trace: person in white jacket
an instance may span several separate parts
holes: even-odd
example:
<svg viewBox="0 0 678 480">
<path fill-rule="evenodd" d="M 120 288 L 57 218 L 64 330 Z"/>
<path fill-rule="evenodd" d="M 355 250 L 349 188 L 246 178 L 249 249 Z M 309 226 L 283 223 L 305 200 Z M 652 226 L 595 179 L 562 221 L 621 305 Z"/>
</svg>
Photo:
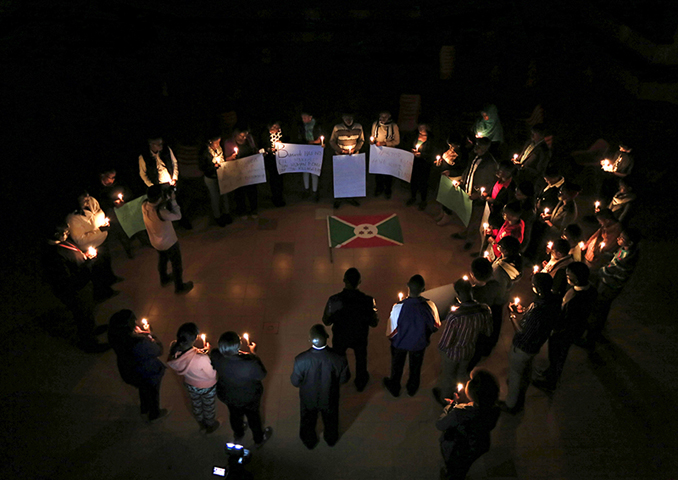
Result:
<svg viewBox="0 0 678 480">
<path fill-rule="evenodd" d="M 174 191 L 170 191 L 169 198 L 164 197 L 162 187 L 158 185 L 153 185 L 148 188 L 147 199 L 142 205 L 143 218 L 152 246 L 159 252 L 159 261 L 158 266 L 161 286 L 165 286 L 172 281 L 172 277 L 167 272 L 167 262 L 171 263 L 173 278 L 175 286 L 175 294 L 185 294 L 193 288 L 193 282 L 183 282 L 183 271 L 182 258 L 178 239 L 171 222 L 181 219 L 181 211 L 176 201 Z"/>
<path fill-rule="evenodd" d="M 216 392 L 217 374 L 212 366 L 208 353 L 210 344 L 203 340 L 201 349 L 194 346 L 200 330 L 194 322 L 181 324 L 177 332 L 177 339 L 171 343 L 167 365 L 184 378 L 184 384 L 192 403 L 193 414 L 200 426 L 201 430 L 205 430 L 207 434 L 214 432 L 219 428 L 220 423 L 216 418 Z"/>
</svg>

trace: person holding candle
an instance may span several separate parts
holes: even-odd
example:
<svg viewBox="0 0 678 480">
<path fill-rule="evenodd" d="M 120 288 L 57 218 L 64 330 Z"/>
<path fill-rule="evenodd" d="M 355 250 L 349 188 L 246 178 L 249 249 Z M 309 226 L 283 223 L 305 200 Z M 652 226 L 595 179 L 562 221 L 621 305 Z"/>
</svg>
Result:
<svg viewBox="0 0 678 480">
<path fill-rule="evenodd" d="M 462 176 L 461 187 L 466 193 L 472 201 L 472 210 L 470 219 L 468 225 L 462 231 L 452 235 L 453 238 L 466 240 L 463 249 L 470 250 L 473 246 L 475 237 L 479 229 L 486 204 L 485 200 L 480 193 L 480 188 L 485 188 L 485 191 L 490 191 L 495 183 L 496 173 L 498 166 L 493 156 L 489 151 L 491 141 L 487 138 L 478 138 L 474 150 L 475 156 L 465 170 Z"/>
<path fill-rule="evenodd" d="M 503 212 L 504 223 L 497 231 L 488 226 L 485 232 L 486 236 L 481 249 L 482 252 L 489 243 L 492 247 L 491 256 L 491 260 L 498 258 L 501 254 L 499 250 L 498 243 L 501 239 L 507 236 L 514 236 L 521 244 L 523 239 L 525 226 L 524 222 L 520 217 L 520 205 L 517 201 L 504 205 Z"/>
<path fill-rule="evenodd" d="M 48 240 L 42 258 L 42 263 L 44 275 L 54 294 L 64 305 L 72 315 L 76 327 L 77 347 L 88 353 L 100 353 L 109 349 L 110 345 L 98 343 L 96 336 L 96 321 L 94 315 L 95 304 L 89 265 L 91 261 L 85 253 L 81 251 L 69 237 L 70 233 L 68 226 L 63 222 L 56 226 Z"/>
<path fill-rule="evenodd" d="M 485 191 L 481 195 L 488 204 L 490 211 L 490 219 L 489 223 L 494 224 L 502 223 L 502 210 L 505 205 L 515 200 L 515 195 L 516 185 L 513 178 L 515 167 L 510 161 L 502 161 L 499 165 L 496 175 L 497 180 L 491 190 Z"/>
<path fill-rule="evenodd" d="M 272 200 L 275 207 L 282 207 L 286 205 L 283 194 L 284 188 L 283 175 L 278 173 L 276 155 L 279 144 L 289 143 L 289 138 L 282 132 L 281 122 L 277 121 L 269 124 L 266 131 L 261 137 L 261 144 L 264 151 L 264 159 L 267 179 L 271 190 Z"/>
<path fill-rule="evenodd" d="M 159 257 L 158 264 L 158 269 L 160 277 L 160 283 L 163 287 L 169 284 L 173 279 L 175 287 L 175 293 L 180 294 L 188 293 L 193 287 L 193 282 L 183 282 L 183 266 L 180 245 L 171 221 L 181 219 L 181 211 L 176 201 L 174 191 L 170 192 L 169 198 L 164 197 L 162 189 L 159 185 L 153 185 L 148 189 L 146 201 L 142 204 L 143 219 L 152 245 L 158 252 Z M 172 277 L 167 272 L 167 262 L 172 264 Z"/>
<path fill-rule="evenodd" d="M 620 223 L 628 224 L 631 217 L 630 212 L 632 212 L 634 208 L 636 197 L 633 187 L 632 177 L 627 176 L 625 177 L 619 178 L 618 183 L 619 187 L 609 204 L 608 207 Z"/>
<path fill-rule="evenodd" d="M 639 244 L 642 238 L 640 230 L 630 227 L 624 229 L 618 237 L 616 243 L 618 248 L 613 257 L 598 273 L 598 296 L 591 324 L 588 329 L 586 340 L 582 345 L 592 350 L 597 342 L 603 341 L 603 331 L 607 323 L 612 304 L 617 297 L 621 294 L 624 287 L 630 279 L 638 264 L 640 255 Z"/>
<path fill-rule="evenodd" d="M 533 360 L 547 340 L 560 311 L 560 300 L 551 291 L 553 282 L 551 277 L 545 273 L 537 273 L 532 278 L 532 288 L 535 294 L 534 300 L 526 310 L 520 303 L 508 306 L 513 314 L 510 317 L 516 331 L 509 354 L 509 375 L 508 379 L 509 389 L 505 402 L 499 402 L 502 410 L 511 414 L 516 414 L 524 408 L 525 395 L 531 378 Z M 516 315 L 523 314 L 522 320 L 516 321 Z"/>
<path fill-rule="evenodd" d="M 71 238 L 80 250 L 86 251 L 91 247 L 97 249 L 97 255 L 90 263 L 95 300 L 102 301 L 118 295 L 118 291 L 111 289 L 112 285 L 122 280 L 114 274 L 112 267 L 112 261 L 109 246 L 107 242 L 110 220 L 105 215 L 98 201 L 86 192 L 82 192 L 77 199 L 77 210 L 66 217 L 66 221 L 68 225 Z"/>
<path fill-rule="evenodd" d="M 437 331 L 441 324 L 437 308 L 434 302 L 421 296 L 425 289 L 425 281 L 421 275 L 414 275 L 408 281 L 408 297 L 393 306 L 387 326 L 387 336 L 391 342 L 391 375 L 383 379 L 383 384 L 392 396 L 398 397 L 400 393 L 402 376 L 406 358 L 409 356 L 409 377 L 406 385 L 406 389 L 409 396 L 414 396 L 418 390 L 420 383 L 420 374 L 426 348 L 430 343 L 430 336 Z"/>
<path fill-rule="evenodd" d="M 240 125 L 235 127 L 231 138 L 225 141 L 223 147 L 225 161 L 234 161 L 238 159 L 247 157 L 258 153 L 256 144 L 247 127 L 243 125 Z M 233 194 L 236 205 L 235 209 L 237 215 L 241 216 L 243 220 L 247 219 L 248 214 L 252 218 L 258 218 L 258 193 L 257 184 L 252 185 L 245 185 L 234 190 Z M 246 203 L 249 203 L 249 209 L 247 208 Z"/>
<path fill-rule="evenodd" d="M 359 392 L 363 391 L 369 380 L 370 376 L 367 370 L 367 351 L 369 328 L 377 326 L 379 320 L 376 305 L 374 298 L 361 292 L 358 288 L 361 282 L 360 272 L 355 268 L 349 268 L 344 275 L 344 291 L 331 296 L 328 300 L 323 315 L 322 321 L 324 325 L 332 325 L 332 348 L 337 354 L 345 355 L 348 348 L 354 349 L 356 364 L 355 386 Z"/>
<path fill-rule="evenodd" d="M 536 219 L 535 203 L 534 196 L 534 187 L 532 183 L 528 182 L 522 182 L 516 187 L 515 196 L 515 200 L 520 202 L 521 210 L 521 218 L 525 223 L 525 228 L 523 241 L 521 246 L 521 250 L 525 251 L 531 241 L 532 233 L 532 229 Z"/>
<path fill-rule="evenodd" d="M 136 324 L 136 316 L 131 310 L 125 309 L 117 312 L 110 318 L 108 333 L 109 342 L 116 354 L 118 370 L 124 382 L 135 387 L 139 390 L 141 416 L 147 415 L 149 422 L 154 423 L 170 414 L 171 410 L 160 407 L 160 386 L 166 367 L 159 358 L 163 352 L 163 346 L 158 337 L 149 330 L 145 330 Z"/>
<path fill-rule="evenodd" d="M 478 339 L 481 334 L 489 337 L 492 333 L 493 320 L 490 307 L 475 300 L 473 296 L 471 283 L 460 278 L 454 285 L 459 303 L 457 310 L 448 312 L 438 346 L 441 353 L 442 365 L 437 387 L 433 389 L 433 396 L 442 406 L 446 405 L 445 399 L 453 396 L 457 383 L 466 383 L 469 364 L 474 357 Z"/>
<path fill-rule="evenodd" d="M 264 389 L 262 382 L 267 372 L 262 362 L 255 353 L 256 347 L 256 342 L 247 342 L 248 353 L 240 350 L 242 340 L 236 332 L 228 331 L 220 336 L 217 348 L 210 352 L 211 363 L 217 373 L 217 397 L 228 406 L 230 417 L 230 424 L 234 434 L 234 442 L 238 444 L 242 442 L 245 432 L 244 418 L 246 417 L 257 447 L 261 447 L 271 436 L 274 430 L 270 427 L 263 428 L 260 411 L 261 400 Z"/>
<path fill-rule="evenodd" d="M 165 145 L 162 136 L 152 136 L 148 138 L 148 149 L 143 151 L 138 160 L 139 166 L 139 174 L 142 180 L 147 187 L 154 185 L 161 185 L 164 191 L 174 186 L 177 191 L 179 174 L 178 163 L 173 151 L 168 145 L 165 149 Z M 180 225 L 184 228 L 188 230 L 192 229 L 192 225 L 187 217 L 180 218 Z"/>
<path fill-rule="evenodd" d="M 134 255 L 131 238 L 138 237 L 141 243 L 148 245 L 148 241 L 144 239 L 145 232 L 140 232 L 129 238 L 119 223 L 115 210 L 134 198 L 131 190 L 119 182 L 119 178 L 116 169 L 110 167 L 106 167 L 101 170 L 94 192 L 106 217 L 110 219 L 110 236 L 114 238 L 120 243 L 129 259 L 133 259 Z"/>
<path fill-rule="evenodd" d="M 441 478 L 448 480 L 464 480 L 473 463 L 490 449 L 491 441 L 490 433 L 496 425 L 500 415 L 500 411 L 497 405 L 500 390 L 496 377 L 488 371 L 480 369 L 472 372 L 470 380 L 466 383 L 463 393 L 454 392 L 454 398 L 446 398 L 444 411 L 436 422 L 436 428 L 443 432 L 440 438 L 441 452 L 446 466 L 441 472 Z M 463 404 L 462 396 L 469 401 Z"/>
<path fill-rule="evenodd" d="M 489 356 L 499 339 L 503 316 L 504 298 L 504 294 L 498 281 L 493 278 L 493 270 L 491 262 L 486 258 L 475 258 L 471 264 L 471 268 L 470 281 L 472 285 L 473 298 L 479 303 L 488 305 L 491 309 L 493 322 L 492 334 L 487 336 L 480 334 L 477 342 L 476 351 L 474 357 L 469 364 L 469 371 L 480 361 L 482 356 Z"/>
<path fill-rule="evenodd" d="M 421 200 L 418 207 L 420 211 L 426 210 L 427 202 L 428 186 L 431 169 L 434 162 L 434 144 L 431 129 L 428 124 L 420 124 L 418 127 L 418 136 L 413 145 L 412 151 L 414 155 L 412 174 L 410 185 L 411 196 L 406 203 L 407 206 L 415 205 L 418 192 Z"/>
<path fill-rule="evenodd" d="M 488 138 L 492 143 L 490 148 L 494 155 L 498 155 L 500 146 L 504 141 L 504 134 L 502 125 L 498 114 L 498 110 L 496 106 L 492 104 L 487 104 L 480 113 L 480 117 L 475 123 L 472 129 L 475 138 Z"/>
<path fill-rule="evenodd" d="M 353 114 L 346 113 L 342 115 L 342 123 L 334 126 L 330 138 L 329 143 L 336 156 L 358 153 L 362 147 L 365 140 L 362 125 L 354 122 Z M 360 204 L 355 198 L 348 199 L 335 199 L 333 207 L 336 209 L 340 208 L 342 202 L 345 200 L 350 204 L 358 207 Z"/>
<path fill-rule="evenodd" d="M 540 257 L 545 236 L 550 227 L 545 222 L 545 217 L 551 213 L 559 203 L 560 189 L 565 184 L 565 180 L 556 166 L 549 166 L 544 174 L 544 180 L 546 185 L 536 196 L 535 208 L 536 212 L 535 220 L 532 225 L 528 243 L 524 248 L 525 255 L 533 260 L 540 261 Z M 522 185 L 528 181 L 521 181 Z"/>
<path fill-rule="evenodd" d="M 549 228 L 547 231 L 551 237 L 560 237 L 565 227 L 570 224 L 576 221 L 578 216 L 578 211 L 575 199 L 581 190 L 580 186 L 571 182 L 567 181 L 561 187 L 558 198 L 560 200 L 551 213 L 542 215 L 542 219 Z"/>
<path fill-rule="evenodd" d="M 225 161 L 224 153 L 221 143 L 222 140 L 221 135 L 215 134 L 209 137 L 200 156 L 198 165 L 204 176 L 204 182 L 209 193 L 213 217 L 216 223 L 221 227 L 231 224 L 233 220 L 230 214 L 228 198 L 227 194 L 221 194 L 219 187 L 219 183 L 217 171 Z"/>
<path fill-rule="evenodd" d="M 300 437 L 305 446 L 309 449 L 315 448 L 319 441 L 316 431 L 318 413 L 322 418 L 324 429 L 323 435 L 328 446 L 334 446 L 339 438 L 339 407 L 340 385 L 348 382 L 351 375 L 346 357 L 337 353 L 327 345 L 328 334 L 322 324 L 316 324 L 309 330 L 309 340 L 311 348 L 295 356 L 293 371 L 290 378 L 292 385 L 299 388 L 300 406 Z"/>
<path fill-rule="evenodd" d="M 622 230 L 622 225 L 614 216 L 610 209 L 605 208 L 599 211 L 595 215 L 600 227 L 597 231 L 593 233 L 585 243 L 583 249 L 585 252 L 585 262 L 594 273 L 603 265 L 607 263 L 617 249 L 617 240 Z"/>
<path fill-rule="evenodd" d="M 611 198 L 615 191 L 617 186 L 617 180 L 621 178 L 625 178 L 630 175 L 634 165 L 634 160 L 632 154 L 632 148 L 626 145 L 620 145 L 618 151 L 611 160 L 603 160 L 601 163 L 601 170 L 598 170 L 600 179 L 599 181 L 600 188 L 599 193 L 606 201 Z"/>
<path fill-rule="evenodd" d="M 500 285 L 501 299 L 502 304 L 507 303 L 509 295 L 516 283 L 522 278 L 523 260 L 520 250 L 520 243 L 518 239 L 512 236 L 504 236 L 497 244 L 500 255 L 498 259 L 496 259 L 492 265 L 494 277 Z"/>
<path fill-rule="evenodd" d="M 392 119 L 390 112 L 386 111 L 379 112 L 378 120 L 373 123 L 371 129 L 371 142 L 377 146 L 383 146 L 395 148 L 400 144 L 400 134 L 398 125 Z M 387 199 L 391 199 L 393 178 L 391 175 L 379 174 L 375 174 L 376 185 L 375 196 L 379 196 L 384 192 Z M 415 154 L 415 162 L 416 160 L 416 152 Z"/>
<path fill-rule="evenodd" d="M 451 133 L 448 137 L 446 141 L 448 145 L 448 150 L 444 152 L 440 159 L 436 158 L 435 166 L 438 167 L 440 174 L 456 181 L 460 181 L 468 161 L 468 155 L 466 149 L 460 147 L 464 140 L 455 133 Z M 437 225 L 442 226 L 449 224 L 452 220 L 452 210 L 440 204 L 441 209 L 435 219 Z"/>
<path fill-rule="evenodd" d="M 297 141 L 302 144 L 313 145 L 320 145 L 324 148 L 324 136 L 320 126 L 314 117 L 309 112 L 301 112 L 301 122 L 298 126 L 298 132 Z M 319 176 L 303 171 L 302 176 L 305 191 L 304 194 L 307 198 L 310 194 L 310 188 L 312 188 L 315 203 L 319 202 Z"/>
<path fill-rule="evenodd" d="M 568 353 L 572 343 L 581 338 L 588 325 L 587 321 L 596 303 L 597 291 L 589 282 L 590 271 L 584 263 L 574 262 L 566 266 L 566 277 L 569 288 L 563 298 L 561 310 L 548 341 L 548 351 L 549 367 L 538 375 L 537 379 L 533 380 L 533 385 L 543 390 L 554 391 L 561 376 Z"/>
<path fill-rule="evenodd" d="M 194 346 L 200 331 L 194 322 L 181 324 L 177 332 L 177 339 L 170 344 L 167 365 L 184 378 L 184 385 L 191 400 L 193 414 L 199 425 L 201 430 L 205 430 L 208 435 L 219 429 L 220 423 L 216 418 L 216 392 L 217 374 L 212 365 L 208 356 L 209 344 L 203 342 L 203 348 L 199 349 Z"/>
<path fill-rule="evenodd" d="M 561 237 L 562 238 L 568 241 L 570 247 L 569 254 L 575 262 L 581 262 L 583 257 L 582 254 L 582 246 L 585 244 L 581 241 L 583 233 L 581 228 L 577 223 L 573 223 L 566 226 Z"/>
<path fill-rule="evenodd" d="M 540 272 L 549 274 L 553 279 L 553 283 L 552 292 L 561 299 L 564 296 L 568 287 L 566 272 L 565 268 L 574 261 L 570 252 L 570 245 L 568 241 L 562 238 L 558 238 L 550 250 L 550 259 L 543 262 L 543 267 Z"/>
</svg>

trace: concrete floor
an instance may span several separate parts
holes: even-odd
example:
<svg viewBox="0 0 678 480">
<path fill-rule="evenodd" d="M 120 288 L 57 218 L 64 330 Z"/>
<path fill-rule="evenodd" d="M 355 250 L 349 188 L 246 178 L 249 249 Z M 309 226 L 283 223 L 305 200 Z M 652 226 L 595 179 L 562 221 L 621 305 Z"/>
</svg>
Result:
<svg viewBox="0 0 678 480">
<path fill-rule="evenodd" d="M 390 357 L 384 327 L 391 307 L 411 274 L 422 273 L 429 288 L 449 284 L 468 271 L 471 259 L 449 235 L 462 227 L 458 223 L 438 228 L 432 219 L 433 203 L 425 213 L 403 206 L 409 192 L 397 187 L 392 200 L 368 198 L 360 208 L 343 205 L 340 214 L 398 213 L 406 242 L 400 247 L 334 250 L 334 264 L 329 261 L 325 216 L 332 213 L 328 199 L 319 204 L 303 202 L 291 192 L 285 209 L 263 210 L 259 221 L 241 221 L 222 229 L 208 223 L 207 217 L 195 219 L 193 231 L 179 231 L 187 280 L 195 281 L 195 289 L 186 296 L 174 296 L 171 287 L 160 289 L 155 266 L 158 254 L 150 248 L 140 249 L 135 260 L 127 260 L 119 249 L 114 252 L 114 270 L 126 280 L 115 287 L 123 293 L 99 306 L 96 318 L 101 325 L 118 309 L 129 308 L 148 320 L 167 347 L 181 323 L 194 320 L 212 343 L 227 329 L 250 334 L 268 371 L 262 408 L 266 424 L 274 427 L 274 437 L 260 450 L 255 450 L 249 469 L 257 479 L 437 479 L 442 464 L 434 422 L 442 410 L 430 396 L 440 370 L 436 333 L 425 356 L 421 389 L 415 397 L 392 398 L 382 387 L 381 378 L 389 373 Z M 676 394 L 676 328 L 672 318 L 675 292 L 667 260 L 670 244 L 644 244 L 642 263 L 625 294 L 614 306 L 608 333 L 612 342 L 591 358 L 580 348 L 573 347 L 558 391 L 552 397 L 530 386 L 524 413 L 514 417 L 503 413 L 492 435 L 492 450 L 473 465 L 469 479 L 616 479 L 675 478 L 678 472 L 674 401 Z M 139 418 L 137 392 L 119 379 L 113 351 L 98 355 L 82 354 L 63 339 L 46 333 L 48 324 L 62 312 L 55 300 L 45 300 L 44 316 L 4 340 L 5 361 L 2 406 L 5 430 L 0 478 L 39 479 L 211 478 L 212 465 L 225 465 L 224 443 L 233 440 L 224 404 L 218 403 L 218 415 L 225 423 L 215 434 L 204 436 L 192 418 L 184 389 L 174 372 L 168 369 L 162 385 L 161 404 L 174 409 L 170 418 L 150 427 Z M 341 290 L 344 270 L 355 265 L 363 275 L 362 290 L 376 297 L 381 324 L 370 332 L 368 367 L 372 379 L 364 392 L 358 394 L 352 382 L 343 387 L 340 414 L 341 441 L 331 449 L 323 441 L 311 452 L 298 439 L 299 410 L 298 393 L 289 380 L 294 356 L 308 348 L 307 335 L 310 325 L 320 322 L 326 297 Z M 481 365 L 497 375 L 506 396 L 507 354 L 513 331 L 506 319 L 498 347 Z M 522 281 L 517 294 L 529 299 L 528 280 Z M 544 347 L 536 364 L 547 361 Z M 252 443 L 249 431 L 244 443 Z"/>
</svg>

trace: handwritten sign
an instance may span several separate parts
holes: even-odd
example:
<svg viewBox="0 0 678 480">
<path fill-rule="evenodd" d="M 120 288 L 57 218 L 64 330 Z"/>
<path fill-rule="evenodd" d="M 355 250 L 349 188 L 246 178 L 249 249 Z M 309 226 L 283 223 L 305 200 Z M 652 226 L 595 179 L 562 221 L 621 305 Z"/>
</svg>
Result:
<svg viewBox="0 0 678 480">
<path fill-rule="evenodd" d="M 442 174 L 441 176 L 437 198 L 438 202 L 455 212 L 467 227 L 470 220 L 472 207 L 472 202 L 468 195 L 460 188 L 453 185 L 452 180 Z"/>
<path fill-rule="evenodd" d="M 333 156 L 333 176 L 334 198 L 341 198 L 366 197 L 366 161 L 365 154 L 356 154 L 354 155 L 341 155 Z"/>
<path fill-rule="evenodd" d="M 281 144 L 276 152 L 276 159 L 277 169 L 279 174 L 303 172 L 307 172 L 319 176 L 322 168 L 323 154 L 324 149 L 320 146 L 312 145 Z"/>
<path fill-rule="evenodd" d="M 266 182 L 266 178 L 263 154 L 256 154 L 251 156 L 246 157 L 232 161 L 228 161 L 221 164 L 217 171 L 220 193 L 223 194 L 230 192 L 242 186 L 258 184 Z"/>
<path fill-rule="evenodd" d="M 370 145 L 370 152 L 369 173 L 374 174 L 383 174 L 390 175 L 410 183 L 414 157 L 414 153 L 394 148 L 372 145 Z"/>
</svg>

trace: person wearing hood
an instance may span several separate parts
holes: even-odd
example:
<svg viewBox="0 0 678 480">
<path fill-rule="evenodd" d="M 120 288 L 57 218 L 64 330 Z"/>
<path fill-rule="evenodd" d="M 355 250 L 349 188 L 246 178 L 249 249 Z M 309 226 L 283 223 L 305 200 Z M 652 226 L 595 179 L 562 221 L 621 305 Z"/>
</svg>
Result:
<svg viewBox="0 0 678 480">
<path fill-rule="evenodd" d="M 473 133 L 476 138 L 489 138 L 492 143 L 491 149 L 493 153 L 498 153 L 498 149 L 504 140 L 503 128 L 498 114 L 498 110 L 496 106 L 491 104 L 485 106 L 480 113 L 480 117 L 475 123 L 473 127 Z"/>
<path fill-rule="evenodd" d="M 375 146 L 397 147 L 400 143 L 400 134 L 398 125 L 392 119 L 390 112 L 386 111 L 379 112 L 378 120 L 372 124 L 370 140 Z M 379 174 L 375 174 L 376 185 L 375 196 L 379 196 L 384 192 L 387 199 L 391 199 L 393 178 L 391 175 Z"/>
<path fill-rule="evenodd" d="M 198 349 L 194 344 L 200 331 L 194 322 L 181 324 L 177 332 L 177 339 L 170 344 L 169 355 L 166 364 L 184 378 L 184 385 L 191 400 L 193 414 L 199 425 L 201 430 L 205 430 L 208 435 L 219 428 L 220 423 L 216 418 L 216 392 L 217 374 L 212 366 L 208 354 L 210 344 L 203 341 L 203 348 Z"/>
</svg>

